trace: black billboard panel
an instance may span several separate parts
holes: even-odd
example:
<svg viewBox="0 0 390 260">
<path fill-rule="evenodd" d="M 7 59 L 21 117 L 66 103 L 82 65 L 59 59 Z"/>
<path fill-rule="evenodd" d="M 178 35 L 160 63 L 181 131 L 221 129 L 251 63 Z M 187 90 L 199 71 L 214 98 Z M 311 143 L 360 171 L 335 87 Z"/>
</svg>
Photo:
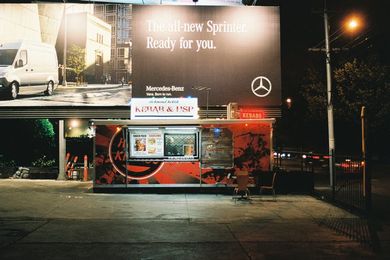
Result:
<svg viewBox="0 0 390 260">
<path fill-rule="evenodd" d="M 225 105 L 231 102 L 236 102 L 242 105 L 253 105 L 267 107 L 278 106 L 281 102 L 280 40 L 280 23 L 278 7 L 221 7 L 199 6 L 133 6 L 133 97 L 178 97 L 195 96 L 199 98 L 200 105 L 206 105 L 206 99 L 209 99 L 208 105 Z"/>
</svg>

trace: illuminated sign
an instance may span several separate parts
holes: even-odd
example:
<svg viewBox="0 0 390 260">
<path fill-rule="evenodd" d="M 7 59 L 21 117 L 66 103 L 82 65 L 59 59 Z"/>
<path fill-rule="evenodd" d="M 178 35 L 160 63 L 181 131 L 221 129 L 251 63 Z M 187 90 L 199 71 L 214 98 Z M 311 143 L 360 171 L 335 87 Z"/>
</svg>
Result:
<svg viewBox="0 0 390 260">
<path fill-rule="evenodd" d="M 129 159 L 130 161 L 147 160 L 180 161 L 196 161 L 199 157 L 198 153 L 199 149 L 199 131 L 197 127 L 167 127 L 163 128 L 151 127 L 135 127 L 133 128 L 128 128 L 129 138 L 129 142 L 128 142 L 130 154 Z"/>
<path fill-rule="evenodd" d="M 131 119 L 194 119 L 198 118 L 198 111 L 197 98 L 133 98 L 131 101 Z"/>
<path fill-rule="evenodd" d="M 152 129 L 148 130 L 142 129 L 137 130 L 132 130 L 130 133 L 130 157 L 136 157 L 145 158 L 149 157 L 153 158 L 158 157 L 162 157 L 164 154 L 163 138 L 163 134 L 161 130 L 154 130 Z"/>
<path fill-rule="evenodd" d="M 240 109 L 239 112 L 239 119 L 261 119 L 265 118 L 265 114 L 263 110 L 256 110 L 254 109 L 250 110 Z"/>
</svg>

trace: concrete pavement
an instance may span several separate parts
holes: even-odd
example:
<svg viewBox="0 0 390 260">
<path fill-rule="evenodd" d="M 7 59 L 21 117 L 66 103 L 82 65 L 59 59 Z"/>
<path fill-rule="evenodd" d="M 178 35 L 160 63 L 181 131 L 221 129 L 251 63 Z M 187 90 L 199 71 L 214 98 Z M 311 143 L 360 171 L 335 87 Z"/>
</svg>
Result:
<svg viewBox="0 0 390 260">
<path fill-rule="evenodd" d="M 221 195 L 187 194 L 95 194 L 91 192 L 92 184 L 82 182 L 42 180 L 0 180 L 0 259 L 206 259 L 289 259 L 293 258 L 332 259 L 337 258 L 346 259 L 387 258 L 386 250 L 379 253 L 375 252 L 368 246 L 373 238 L 366 221 L 350 213 L 309 196 L 295 195 L 279 195 L 275 201 L 270 196 L 253 196 L 251 201 L 233 201 L 231 196 Z M 350 230 L 355 230 L 363 243 L 356 241 Z"/>
</svg>

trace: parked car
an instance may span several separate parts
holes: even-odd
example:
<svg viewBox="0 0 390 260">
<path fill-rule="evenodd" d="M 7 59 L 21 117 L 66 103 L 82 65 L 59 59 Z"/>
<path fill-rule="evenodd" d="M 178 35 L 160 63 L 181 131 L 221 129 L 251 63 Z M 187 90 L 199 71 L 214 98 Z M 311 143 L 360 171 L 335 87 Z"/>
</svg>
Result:
<svg viewBox="0 0 390 260">
<path fill-rule="evenodd" d="M 19 94 L 29 94 L 44 93 L 51 96 L 53 92 L 58 84 L 58 63 L 56 51 L 54 46 L 44 43 L 24 41 L 0 44 L 0 92 L 5 93 L 9 98 L 16 99 Z"/>
</svg>

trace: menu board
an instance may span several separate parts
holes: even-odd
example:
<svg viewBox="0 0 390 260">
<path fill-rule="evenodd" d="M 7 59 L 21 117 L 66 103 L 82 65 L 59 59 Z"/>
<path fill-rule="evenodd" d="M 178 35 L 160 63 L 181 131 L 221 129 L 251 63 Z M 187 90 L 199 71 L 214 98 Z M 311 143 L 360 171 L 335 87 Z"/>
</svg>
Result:
<svg viewBox="0 0 390 260">
<path fill-rule="evenodd" d="M 151 158 L 162 157 L 164 154 L 163 138 L 163 134 L 161 130 L 134 130 L 130 132 L 130 157 L 141 158 Z"/>
<path fill-rule="evenodd" d="M 201 139 L 202 155 L 201 159 L 202 167 L 207 168 L 229 168 L 233 167 L 233 144 L 232 133 L 229 129 L 223 128 L 203 128 L 202 131 Z"/>
<path fill-rule="evenodd" d="M 128 128 L 128 142 L 129 160 L 148 160 L 179 161 L 195 161 L 199 160 L 199 130 L 195 127 L 179 127 L 141 128 L 136 127 L 132 128 Z"/>
</svg>

